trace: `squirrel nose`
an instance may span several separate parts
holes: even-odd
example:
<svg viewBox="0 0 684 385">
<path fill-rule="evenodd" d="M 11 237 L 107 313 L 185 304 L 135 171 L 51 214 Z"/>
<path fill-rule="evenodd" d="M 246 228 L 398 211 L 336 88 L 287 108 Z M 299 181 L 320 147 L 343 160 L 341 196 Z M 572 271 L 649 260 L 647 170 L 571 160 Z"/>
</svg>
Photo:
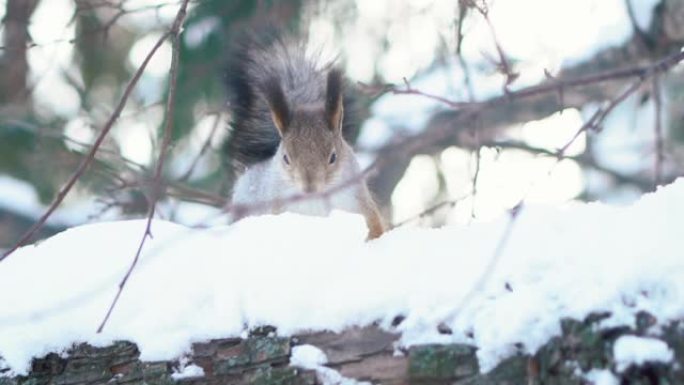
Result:
<svg viewBox="0 0 684 385">
<path fill-rule="evenodd" d="M 304 176 L 304 182 L 303 186 L 306 193 L 312 193 L 317 191 L 318 190 L 315 176 L 311 173 L 306 173 Z"/>
</svg>

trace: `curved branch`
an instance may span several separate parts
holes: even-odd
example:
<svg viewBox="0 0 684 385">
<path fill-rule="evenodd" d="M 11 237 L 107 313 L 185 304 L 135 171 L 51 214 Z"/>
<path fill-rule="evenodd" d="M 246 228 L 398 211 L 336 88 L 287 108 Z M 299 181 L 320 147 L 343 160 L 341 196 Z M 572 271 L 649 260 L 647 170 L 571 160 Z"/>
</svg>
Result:
<svg viewBox="0 0 684 385">
<path fill-rule="evenodd" d="M 171 140 L 171 135 L 173 124 L 173 117 L 175 108 L 177 83 L 180 51 L 180 37 L 181 29 L 187 13 L 187 8 L 189 0 L 184 0 L 180 7 L 173 24 L 171 28 L 165 37 L 171 37 L 172 43 L 172 53 L 171 64 L 169 72 L 169 89 L 166 106 L 166 121 L 164 127 L 163 137 L 154 177 L 154 181 L 151 193 L 149 208 L 145 230 L 138 247 L 133 260 L 127 271 L 118 286 L 118 290 L 103 320 L 97 330 L 98 333 L 102 332 L 126 284 L 137 264 L 147 239 L 152 237 L 152 222 L 155 214 L 157 202 L 159 198 L 162 185 L 162 174 L 167 153 Z"/>
<path fill-rule="evenodd" d="M 477 118 L 479 135 L 483 142 L 494 141 L 501 130 L 519 123 L 542 118 L 568 107 L 582 107 L 588 103 L 604 101 L 619 93 L 629 80 L 648 78 L 653 71 L 660 73 L 665 72 L 682 60 L 681 46 L 683 41 L 659 35 L 665 33 L 662 28 L 650 28 L 651 37 L 661 45 L 648 52 L 640 48 L 639 37 L 634 36 L 621 47 L 610 48 L 598 53 L 590 60 L 565 69 L 556 77 L 537 85 L 506 93 L 482 102 L 457 102 L 449 100 L 444 106 L 450 108 L 434 115 L 421 134 L 407 139 L 402 152 L 393 150 L 398 146 L 394 143 L 381 149 L 378 155 L 394 158 L 380 166 L 376 177 L 369 182 L 379 202 L 387 204 L 396 186 L 402 178 L 411 158 L 415 155 L 436 153 L 450 146 L 473 147 L 471 136 L 465 134 Z M 397 94 L 418 94 L 438 100 L 428 93 L 408 87 L 404 88 L 390 86 L 385 90 Z M 665 12 L 654 12 L 653 25 L 662 25 Z M 653 52 L 665 53 L 663 59 L 654 63 L 649 59 Z M 634 64 L 625 68 L 625 62 Z M 669 5 L 680 7 L 684 5 Z"/>
</svg>

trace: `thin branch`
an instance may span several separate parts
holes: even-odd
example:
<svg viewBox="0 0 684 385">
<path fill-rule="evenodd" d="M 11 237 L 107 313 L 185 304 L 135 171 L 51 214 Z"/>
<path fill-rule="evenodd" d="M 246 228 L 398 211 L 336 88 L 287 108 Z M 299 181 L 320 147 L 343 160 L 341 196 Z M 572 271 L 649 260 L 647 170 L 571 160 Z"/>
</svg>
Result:
<svg viewBox="0 0 684 385">
<path fill-rule="evenodd" d="M 91 28 L 81 31 L 80 36 L 71 38 L 61 38 L 40 42 L 29 42 L 23 47 L 0 46 L 0 51 L 10 52 L 20 49 L 28 49 L 40 47 L 49 47 L 49 46 L 63 43 L 74 44 L 82 39 L 91 39 L 93 34 L 101 33 L 106 35 L 111 26 L 121 19 L 121 17 L 152 10 L 159 10 L 166 7 L 173 6 L 178 6 L 183 0 L 155 4 L 142 6 L 136 8 L 130 9 L 123 8 L 123 4 L 118 4 L 104 3 L 92 5 L 86 7 L 79 5 L 88 1 L 77 2 L 77 8 L 69 24 L 72 24 L 75 17 L 87 10 L 95 10 L 99 8 L 108 8 L 117 10 L 116 14 L 102 26 Z M 194 0 L 190 2 L 198 2 L 202 0 Z"/>
<path fill-rule="evenodd" d="M 127 85 L 121 98 L 118 104 L 95 141 L 87 155 L 81 162 L 75 171 L 66 183 L 60 190 L 55 198 L 47 210 L 27 232 L 23 234 L 19 241 L 14 245 L 0 257 L 0 262 L 2 261 L 33 237 L 57 208 L 72 189 L 75 184 L 88 168 L 105 138 L 119 117 L 126 104 L 129 97 L 151 59 L 165 40 L 170 36 L 166 33 L 160 37 L 160 38 L 150 51 Z"/>
<path fill-rule="evenodd" d="M 166 156 L 171 140 L 171 135 L 173 124 L 173 117 L 175 109 L 176 95 L 180 49 L 180 35 L 187 12 L 187 8 L 189 0 L 184 0 L 180 7 L 170 31 L 165 36 L 170 36 L 172 43 L 172 56 L 169 77 L 169 89 L 166 108 L 166 123 L 164 127 L 163 139 L 155 173 L 153 187 L 151 193 L 151 199 L 145 230 L 133 260 L 129 268 L 119 284 L 117 292 L 102 322 L 96 332 L 101 333 L 112 313 L 128 280 L 136 266 L 147 239 L 152 237 L 152 223 L 156 209 L 156 204 L 160 194 L 164 164 Z"/>
<path fill-rule="evenodd" d="M 461 301 L 456 310 L 447 315 L 446 319 L 452 319 L 457 316 L 462 308 L 463 308 L 482 290 L 493 274 L 494 268 L 498 263 L 511 236 L 515 224 L 533 187 L 538 181 L 531 183 L 528 189 L 519 201 L 509 212 L 509 220 L 502 234 L 497 243 L 492 256 L 483 273 L 469 290 Z M 549 177 L 553 172 L 564 157 L 567 150 L 580 136 L 583 133 L 590 129 L 596 128 L 600 126 L 610 112 L 630 95 L 636 91 L 646 78 L 644 77 L 635 82 L 619 95 L 611 100 L 606 106 L 597 110 L 579 129 L 566 144 L 559 149 L 556 153 L 556 160 L 544 177 Z M 656 76 L 658 71 L 654 70 L 648 73 L 649 76 Z"/>
<path fill-rule="evenodd" d="M 472 198 L 471 215 L 471 219 L 475 219 L 475 204 L 477 197 L 477 186 L 481 168 L 481 153 L 482 147 L 480 139 L 479 130 L 475 129 L 473 133 L 475 137 L 476 149 L 474 150 L 476 159 L 475 160 L 475 171 L 472 180 Z"/>
<path fill-rule="evenodd" d="M 582 165 L 608 175 L 622 183 L 631 184 L 643 188 L 649 185 L 649 181 L 636 179 L 600 165 L 591 159 L 585 156 L 576 156 L 568 157 L 566 156 L 562 159 L 570 159 Z M 558 158 L 560 152 L 532 146 L 522 141 L 494 141 L 490 142 L 482 142 L 480 148 L 486 147 L 493 148 L 513 149 L 522 150 L 537 155 L 541 155 L 549 157 Z M 445 207 L 454 208 L 463 200 L 472 194 L 468 194 L 458 198 L 445 200 L 438 203 L 411 217 L 396 223 L 391 228 L 397 228 L 432 215 Z"/>
<path fill-rule="evenodd" d="M 550 80 L 477 103 L 462 104 L 454 106 L 454 99 L 444 105 L 450 109 L 436 114 L 421 133 L 410 138 L 406 138 L 402 144 L 417 150 L 415 152 L 405 151 L 400 156 L 409 157 L 419 153 L 433 153 L 451 145 L 464 146 L 461 128 L 478 115 L 489 122 L 485 128 L 490 130 L 490 135 L 501 131 L 501 126 L 536 116 L 546 116 L 566 106 L 576 107 L 589 101 L 599 101 L 606 98 L 615 91 L 610 90 L 626 81 L 646 76 L 653 71 L 662 73 L 681 61 L 683 56 L 677 45 L 666 40 L 659 41 L 659 52 L 672 52 L 655 64 L 635 65 L 623 68 L 621 63 L 634 62 L 641 59 L 641 55 L 633 53 L 632 43 L 627 43 L 620 48 L 603 50 L 596 58 L 584 63 L 565 70 L 559 78 Z M 383 187 L 383 191 L 376 191 L 383 201 L 389 201 L 388 196 L 400 179 L 394 175 L 401 175 L 407 167 L 407 163 L 392 162 L 386 167 L 379 170 L 375 184 Z M 393 142 L 380 149 L 378 154 L 394 154 L 397 143 Z M 401 85 L 390 85 L 379 86 L 375 89 L 384 92 L 404 89 Z M 596 72 L 587 72 L 590 67 L 606 68 L 606 64 L 611 64 L 613 69 Z M 559 102 L 553 102 L 548 93 L 558 94 Z M 577 87 L 591 87 L 580 94 Z M 486 141 L 492 139 L 485 136 Z M 608 56 L 609 60 L 603 60 Z"/>
<path fill-rule="evenodd" d="M 459 203 L 471 195 L 466 195 L 458 198 L 445 200 L 435 204 L 431 206 L 419 213 L 412 217 L 403 220 L 392 225 L 390 229 L 394 229 L 405 225 L 414 221 L 419 220 L 432 215 L 444 207 L 448 207 L 452 209 Z"/>
<path fill-rule="evenodd" d="M 508 93 L 508 86 L 516 80 L 519 76 L 519 74 L 514 72 L 501 45 L 492 22 L 489 16 L 489 9 L 485 0 L 481 0 L 483 4 L 478 4 L 476 0 L 470 0 L 470 5 L 479 12 L 486 22 L 496 49 L 499 59 L 497 65 L 500 71 L 506 78 L 504 85 L 504 91 Z"/>
<path fill-rule="evenodd" d="M 563 159 L 568 159 L 574 161 L 583 166 L 592 169 L 609 176 L 620 183 L 636 186 L 641 189 L 651 188 L 652 182 L 644 179 L 640 179 L 627 175 L 622 174 L 617 171 L 598 164 L 594 159 L 585 154 L 577 156 L 564 156 Z M 545 156 L 549 157 L 558 158 L 558 151 L 553 151 L 543 148 L 533 146 L 521 141 L 491 141 L 482 143 L 482 147 L 488 147 L 506 149 L 515 149 L 525 151 L 532 154 Z"/>
<path fill-rule="evenodd" d="M 358 83 L 362 91 L 373 94 L 387 92 L 395 94 L 407 94 L 420 95 L 440 102 L 455 110 L 472 112 L 476 113 L 485 109 L 508 103 L 514 100 L 523 99 L 550 93 L 565 92 L 567 89 L 599 84 L 607 82 L 631 78 L 642 78 L 649 77 L 656 73 L 663 73 L 684 60 L 684 51 L 678 51 L 652 64 L 642 65 L 621 69 L 605 71 L 585 76 L 566 79 L 556 79 L 536 85 L 523 88 L 516 91 L 509 91 L 502 95 L 480 102 L 458 102 L 442 96 L 432 94 L 413 88 L 408 82 L 404 81 L 405 88 L 399 88 L 391 83 L 380 86 L 375 86 L 362 83 Z"/>
<path fill-rule="evenodd" d="M 138 180 L 143 181 L 149 179 L 146 175 L 148 171 L 148 167 L 127 158 L 123 156 L 118 152 L 105 148 L 100 148 L 97 153 L 92 164 L 101 169 L 103 175 L 106 175 L 118 181 L 119 185 L 116 190 L 122 190 L 130 188 L 140 188 L 144 182 L 132 182 L 124 179 L 112 170 L 114 168 L 105 161 L 96 156 L 106 154 L 114 157 L 118 167 L 124 167 L 124 171 L 134 174 Z M 226 201 L 225 197 L 202 190 L 194 188 L 180 181 L 170 180 L 167 185 L 168 191 L 164 191 L 167 195 L 191 202 L 200 203 L 220 208 L 226 206 Z M 64 141 L 75 145 L 84 150 L 71 150 L 80 156 L 85 157 L 92 148 L 91 144 L 78 141 L 63 134 L 60 134 L 49 131 L 41 131 L 40 135 L 47 138 Z M 0 124 L 5 123 L 37 135 L 38 127 L 30 123 L 13 119 L 5 120 L 0 119 Z"/>
<path fill-rule="evenodd" d="M 556 92 L 561 88 L 565 89 L 574 87 L 591 85 L 616 80 L 635 77 L 640 78 L 649 77 L 656 73 L 662 73 L 684 60 L 684 51 L 679 51 L 651 64 L 603 72 L 596 74 L 566 80 L 560 79 L 554 82 L 546 83 L 521 89 L 518 91 L 511 91 L 506 95 L 494 99 L 488 102 L 488 104 L 496 103 L 501 99 L 508 99 L 523 98 L 549 92 Z"/>
<path fill-rule="evenodd" d="M 459 0 L 458 14 L 456 32 L 456 48 L 455 53 L 464 75 L 464 84 L 468 93 L 469 99 L 471 102 L 475 100 L 475 95 L 471 79 L 470 69 L 462 53 L 462 46 L 464 38 L 463 26 L 468 9 L 468 0 Z"/>
<path fill-rule="evenodd" d="M 444 97 L 432 94 L 413 88 L 408 80 L 405 78 L 403 79 L 405 87 L 404 89 L 399 89 L 395 87 L 391 87 L 390 90 L 393 94 L 399 94 L 420 95 L 427 98 L 435 100 L 447 105 L 452 108 L 456 109 L 460 109 L 469 107 L 474 103 L 468 102 L 458 102 L 448 99 Z M 369 86 L 362 83 L 358 83 L 364 88 L 368 88 Z"/>
<path fill-rule="evenodd" d="M 179 181 L 187 181 L 192 175 L 196 167 L 200 160 L 206 153 L 210 147 L 221 121 L 221 113 L 215 113 L 215 119 L 211 131 L 206 139 L 203 144 L 199 152 L 190 165 L 187 170 L 179 179 Z"/>
<path fill-rule="evenodd" d="M 225 208 L 223 212 L 234 214 L 236 218 L 242 218 L 252 212 L 257 212 L 270 207 L 293 203 L 306 200 L 319 198 L 328 199 L 334 194 L 348 187 L 362 182 L 372 173 L 376 171 L 398 154 L 404 155 L 412 154 L 418 149 L 442 139 L 447 132 L 431 132 L 426 135 L 425 133 L 409 138 L 382 152 L 375 161 L 361 172 L 336 185 L 318 192 L 308 194 L 302 193 L 296 193 L 282 198 L 251 202 L 247 204 L 237 204 L 233 202 Z M 559 160 L 563 158 L 566 150 L 584 131 L 598 126 L 607 115 L 642 83 L 644 79 L 640 79 L 606 106 L 595 113 L 556 154 Z"/>
<path fill-rule="evenodd" d="M 664 149 L 662 127 L 662 105 L 660 84 L 658 74 L 652 78 L 652 94 L 654 106 L 654 114 L 655 152 L 654 175 L 654 191 L 661 182 L 663 173 Z"/>
<path fill-rule="evenodd" d="M 459 0 L 458 12 L 458 16 L 456 22 L 457 23 L 456 30 L 456 54 L 461 56 L 462 48 L 462 44 L 464 39 L 463 26 L 468 9 L 469 9 L 468 4 L 468 0 Z"/>
<path fill-rule="evenodd" d="M 651 49 L 651 39 L 645 31 L 641 27 L 638 23 L 632 2 L 631 0 L 624 0 L 626 9 L 635 34 L 637 37 L 639 42 L 647 51 Z"/>
<path fill-rule="evenodd" d="M 236 218 L 242 218 L 252 212 L 257 212 L 267 208 L 309 200 L 318 199 L 323 199 L 327 200 L 340 191 L 363 182 L 388 160 L 379 156 L 376 160 L 360 172 L 337 184 L 317 192 L 309 193 L 296 193 L 280 198 L 257 201 L 244 204 L 236 204 L 232 202 L 224 208 L 223 212 L 234 214 Z"/>
<path fill-rule="evenodd" d="M 582 126 L 566 144 L 558 150 L 557 157 L 560 159 L 565 157 L 565 153 L 570 146 L 574 143 L 579 136 L 589 130 L 598 130 L 606 118 L 610 113 L 615 108 L 638 89 L 644 82 L 645 78 L 641 78 L 632 84 L 619 95 L 611 100 L 603 107 L 596 110 L 596 111 L 587 122 L 585 122 Z"/>
<path fill-rule="evenodd" d="M 631 85 L 631 87 L 615 100 L 597 112 L 597 116 L 587 123 L 592 123 L 596 120 L 600 121 L 630 94 L 639 87 L 645 79 L 664 72 L 684 60 L 684 51 L 679 51 L 662 59 L 653 64 L 606 72 L 574 79 L 560 80 L 526 88 L 493 98 L 485 102 L 466 103 L 457 116 L 461 122 L 474 118 L 487 109 L 504 104 L 510 103 L 512 100 L 530 97 L 550 92 L 555 92 L 561 87 L 565 88 L 595 84 L 617 79 L 637 77 L 637 81 Z M 451 125 L 443 124 L 433 129 L 405 139 L 400 144 L 392 144 L 380 152 L 387 153 L 395 152 L 398 146 L 404 154 L 411 154 L 415 151 L 423 150 L 427 147 L 444 140 L 454 133 Z M 588 124 L 583 130 L 589 129 Z"/>
<path fill-rule="evenodd" d="M 467 304 L 482 290 L 494 271 L 494 267 L 498 264 L 506 245 L 507 245 L 511 236 L 515 223 L 521 212 L 523 201 L 521 200 L 518 204 L 508 211 L 508 221 L 492 252 L 492 256 L 487 264 L 483 273 L 468 291 L 461 300 L 458 306 L 444 318 L 445 320 L 454 319 Z"/>
</svg>

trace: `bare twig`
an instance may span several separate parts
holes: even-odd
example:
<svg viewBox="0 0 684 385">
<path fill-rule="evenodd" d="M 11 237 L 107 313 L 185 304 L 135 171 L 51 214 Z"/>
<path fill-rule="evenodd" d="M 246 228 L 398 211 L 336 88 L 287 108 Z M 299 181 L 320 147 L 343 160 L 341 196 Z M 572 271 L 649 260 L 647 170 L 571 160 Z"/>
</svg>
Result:
<svg viewBox="0 0 684 385">
<path fill-rule="evenodd" d="M 106 2 L 94 4 L 90 4 L 90 0 L 77 2 L 77 7 L 69 24 L 72 24 L 76 17 L 84 11 L 105 8 L 116 9 L 117 13 L 108 20 L 104 25 L 93 28 L 82 30 L 80 36 L 71 38 L 61 38 L 40 42 L 29 42 L 25 45 L 21 47 L 11 47 L 6 45 L 0 46 L 0 51 L 10 52 L 20 49 L 27 49 L 41 47 L 50 47 L 48 46 L 64 43 L 73 44 L 82 39 L 91 39 L 92 35 L 100 33 L 106 35 L 111 27 L 123 17 L 133 14 L 153 10 L 159 10 L 166 7 L 173 6 L 178 6 L 183 0 L 172 1 L 156 4 L 142 6 L 134 8 L 126 8 L 121 4 L 114 4 L 111 2 Z M 201 0 L 195 0 L 190 2 L 196 2 Z M 84 7 L 82 4 L 88 4 Z"/>
<path fill-rule="evenodd" d="M 456 54 L 460 55 L 462 51 L 462 44 L 464 39 L 463 26 L 469 7 L 469 0 L 459 0 L 458 12 L 458 16 L 456 22 L 457 23 L 456 30 Z"/>
<path fill-rule="evenodd" d="M 241 218 L 248 215 L 253 212 L 256 212 L 276 206 L 281 206 L 287 204 L 295 203 L 308 200 L 319 199 L 329 200 L 336 193 L 352 186 L 362 183 L 382 165 L 388 160 L 379 157 L 372 163 L 360 172 L 341 182 L 320 191 L 309 193 L 296 193 L 281 198 L 256 201 L 245 204 L 236 204 L 232 202 L 224 208 L 223 212 L 233 214 L 237 218 Z"/>
<path fill-rule="evenodd" d="M 558 78 L 536 85 L 523 88 L 516 91 L 510 91 L 500 96 L 494 97 L 488 100 L 479 102 L 458 102 L 445 97 L 428 93 L 414 88 L 405 82 L 405 88 L 400 88 L 391 84 L 383 85 L 379 87 L 358 82 L 362 91 L 375 94 L 379 92 L 390 92 L 394 94 L 407 94 L 420 95 L 438 101 L 455 110 L 472 112 L 476 113 L 486 109 L 508 103 L 513 100 L 523 99 L 550 93 L 557 93 L 572 88 L 587 86 L 625 79 L 650 77 L 655 73 L 662 73 L 684 60 L 684 51 L 678 51 L 663 58 L 655 63 L 630 67 L 621 69 L 605 71 L 585 76 L 566 79 Z"/>
<path fill-rule="evenodd" d="M 635 186 L 641 189 L 651 188 L 652 182 L 648 180 L 636 178 L 611 169 L 599 164 L 592 158 L 585 154 L 577 156 L 564 156 L 563 159 L 569 159 L 574 161 L 583 166 L 590 168 L 606 175 L 621 183 Z M 489 147 L 507 149 L 515 149 L 525 151 L 532 154 L 558 158 L 559 152 L 533 146 L 521 141 L 491 141 L 482 143 L 482 147 Z"/>
<path fill-rule="evenodd" d="M 444 200 L 431 206 L 419 213 L 412 217 L 408 218 L 396 223 L 391 226 L 392 229 L 404 226 L 405 225 L 414 221 L 422 219 L 431 215 L 435 213 L 441 209 L 447 207 L 452 209 L 458 205 L 458 203 L 465 199 L 470 195 L 466 195 L 461 197 L 453 199 Z"/>
<path fill-rule="evenodd" d="M 464 38 L 463 27 L 464 22 L 468 9 L 468 0 L 459 0 L 458 14 L 456 32 L 456 48 L 455 53 L 464 75 L 464 84 L 468 93 L 469 99 L 471 102 L 475 99 L 474 95 L 475 95 L 471 80 L 470 69 L 465 60 L 462 53 L 462 46 Z"/>
<path fill-rule="evenodd" d="M 639 43 L 644 47 L 647 51 L 651 49 L 651 39 L 638 23 L 633 6 L 632 1 L 630 0 L 624 0 L 626 9 L 635 34 L 638 38 Z"/>
<path fill-rule="evenodd" d="M 466 294 L 455 311 L 450 313 L 446 318 L 451 319 L 457 316 L 462 308 L 467 305 L 484 286 L 493 274 L 494 267 L 497 265 L 509 240 L 517 219 L 524 206 L 532 187 L 537 182 L 533 182 L 520 200 L 510 211 L 509 220 L 503 233 L 498 241 L 492 256 L 486 267 L 484 272 Z M 623 92 L 608 102 L 606 106 L 598 109 L 578 130 L 567 143 L 556 152 L 556 161 L 545 175 L 546 177 L 550 176 L 560 162 L 565 157 L 565 153 L 570 146 L 580 137 L 580 135 L 590 129 L 594 129 L 600 126 L 611 111 L 628 97 L 636 91 L 649 76 L 657 76 L 659 71 L 654 67 L 646 75 L 632 84 Z"/>
<path fill-rule="evenodd" d="M 557 157 L 560 159 L 564 157 L 567 150 L 576 140 L 581 134 L 589 130 L 595 129 L 599 129 L 603 122 L 613 109 L 623 102 L 628 97 L 637 90 L 641 86 L 645 79 L 644 77 L 631 84 L 628 88 L 615 98 L 611 100 L 603 107 L 596 110 L 589 120 L 582 125 L 582 126 L 566 144 L 558 150 Z"/>
<path fill-rule="evenodd" d="M 483 273 L 468 291 L 461 300 L 458 306 L 444 318 L 448 320 L 456 317 L 459 313 L 483 288 L 493 273 L 495 267 L 498 263 L 509 240 L 513 230 L 515 222 L 519 216 L 523 206 L 523 201 L 521 200 L 518 204 L 508 211 L 509 217 L 505 227 L 493 251 L 492 256 L 485 268 Z"/>
<path fill-rule="evenodd" d="M 663 173 L 662 171 L 664 158 L 662 124 L 662 105 L 660 84 L 658 75 L 655 75 L 652 80 L 652 94 L 654 106 L 654 114 L 655 152 L 654 175 L 654 191 L 661 182 Z"/>
<path fill-rule="evenodd" d="M 172 54 L 171 65 L 169 75 L 169 89 L 166 108 L 166 123 L 164 127 L 164 133 L 154 178 L 154 182 L 151 194 L 150 203 L 145 230 L 133 260 L 129 268 L 119 284 L 117 292 L 102 322 L 97 330 L 98 334 L 102 331 L 119 299 L 122 292 L 138 261 L 145 243 L 147 239 L 152 237 L 152 223 L 156 208 L 156 204 L 160 194 L 162 174 L 167 151 L 170 144 L 175 106 L 176 87 L 177 83 L 180 49 L 180 44 L 179 40 L 182 26 L 185 19 L 189 0 L 184 0 L 180 7 L 173 24 L 166 37 L 171 37 L 172 45 Z"/>
<path fill-rule="evenodd" d="M 238 204 L 232 203 L 225 207 L 224 212 L 235 214 L 236 218 L 241 218 L 253 212 L 257 212 L 275 206 L 280 206 L 305 200 L 321 198 L 327 199 L 339 191 L 361 182 L 378 169 L 388 162 L 395 153 L 410 154 L 414 153 L 417 149 L 440 140 L 446 132 L 440 132 L 429 135 L 418 135 L 407 139 L 383 153 L 370 165 L 361 172 L 336 185 L 318 192 L 308 194 L 300 193 L 294 194 L 280 198 L 251 202 L 247 204 Z M 618 104 L 634 91 L 641 81 L 639 81 L 614 100 L 606 107 L 597 111 L 577 132 L 555 155 L 560 159 L 564 157 L 564 153 L 571 144 L 585 131 L 596 126 Z"/>
<path fill-rule="evenodd" d="M 106 154 L 114 157 L 117 163 L 120 167 L 124 167 L 123 171 L 133 174 L 138 180 L 135 182 L 125 179 L 113 170 L 111 166 L 101 159 L 96 155 L 91 165 L 97 166 L 96 170 L 118 182 L 118 186 L 114 190 L 120 191 L 125 189 L 140 188 L 148 178 L 148 167 L 122 156 L 120 153 L 101 147 L 97 152 L 98 155 Z M 226 199 L 222 196 L 198 189 L 192 187 L 180 181 L 170 180 L 166 186 L 168 190 L 164 192 L 169 196 L 176 197 L 186 201 L 199 203 L 220 208 L 226 206 Z M 79 150 L 76 151 L 78 155 L 85 157 L 92 148 L 91 144 L 78 141 L 63 134 L 51 131 L 43 130 L 40 135 L 47 138 L 64 141 L 75 145 L 83 149 L 83 153 Z M 35 134 L 38 130 L 38 127 L 30 123 L 23 121 L 11 119 L 5 120 L 0 119 L 0 123 L 6 123 L 18 128 Z"/>
<path fill-rule="evenodd" d="M 406 88 L 400 89 L 391 86 L 390 91 L 394 94 L 401 94 L 420 95 L 440 102 L 447 105 L 452 108 L 456 109 L 460 109 L 465 107 L 469 107 L 473 103 L 465 102 L 458 102 L 448 99 L 444 97 L 424 92 L 417 89 L 413 88 L 408 80 L 405 78 L 403 79 L 405 87 Z M 362 83 L 360 83 L 362 87 L 370 87 Z"/>
<path fill-rule="evenodd" d="M 504 85 L 504 91 L 508 92 L 508 86 L 518 78 L 519 74 L 514 72 L 510 64 L 498 38 L 494 27 L 489 16 L 489 9 L 485 0 L 481 0 L 482 4 L 478 4 L 477 0 L 469 0 L 471 6 L 477 10 L 486 22 L 496 49 L 498 56 L 498 61 L 497 66 L 499 70 L 506 78 Z"/>
<path fill-rule="evenodd" d="M 477 186 L 481 168 L 481 153 L 482 147 L 480 139 L 479 130 L 475 129 L 474 128 L 473 133 L 475 137 L 475 141 L 476 147 L 474 151 L 475 155 L 475 171 L 472 180 L 472 194 L 471 219 L 475 219 L 475 204 L 477 197 Z"/>
<path fill-rule="evenodd" d="M 179 179 L 179 181 L 187 181 L 192 175 L 197 165 L 201 159 L 209 149 L 214 138 L 221 121 L 221 113 L 215 113 L 215 119 L 211 131 L 206 139 L 203 144 L 199 152 L 190 165 L 187 170 Z"/>
<path fill-rule="evenodd" d="M 166 33 L 160 38 L 150 51 L 127 85 L 121 98 L 118 104 L 95 141 L 87 155 L 81 162 L 73 174 L 61 189 L 47 210 L 29 230 L 23 234 L 19 241 L 14 245 L 0 257 L 0 262 L 6 258 L 33 237 L 57 208 L 71 190 L 75 184 L 88 168 L 105 138 L 119 117 L 132 91 L 142 75 L 149 62 L 162 44 L 167 39 L 170 34 Z"/>
<path fill-rule="evenodd" d="M 511 92 L 484 102 L 462 103 L 456 102 L 412 88 L 409 82 L 405 80 L 405 89 L 396 89 L 391 86 L 383 88 L 383 90 L 401 94 L 405 93 L 421 95 L 444 103 L 460 112 L 459 118 L 463 121 L 474 118 L 488 108 L 507 103 L 516 98 L 525 98 L 551 92 L 557 92 L 560 87 L 565 88 L 590 85 L 623 78 L 638 78 L 626 90 L 599 109 L 593 115 L 555 155 L 560 160 L 565 158 L 565 153 L 571 144 L 587 130 L 598 128 L 609 113 L 642 85 L 645 80 L 655 75 L 665 72 L 684 59 L 684 51 L 680 51 L 652 64 L 605 72 L 574 79 L 560 80 Z M 360 183 L 372 173 L 380 169 L 397 156 L 410 156 L 443 140 L 453 134 L 451 127 L 445 125 L 433 130 L 424 132 L 404 139 L 380 150 L 375 161 L 363 171 L 332 187 L 312 194 L 299 193 L 277 199 L 252 202 L 248 204 L 229 204 L 223 211 L 233 214 L 238 218 L 275 206 L 298 202 L 304 200 L 322 198 L 327 199 L 333 194 L 354 184 Z M 372 86 L 365 86 L 366 91 L 373 92 Z"/>
</svg>

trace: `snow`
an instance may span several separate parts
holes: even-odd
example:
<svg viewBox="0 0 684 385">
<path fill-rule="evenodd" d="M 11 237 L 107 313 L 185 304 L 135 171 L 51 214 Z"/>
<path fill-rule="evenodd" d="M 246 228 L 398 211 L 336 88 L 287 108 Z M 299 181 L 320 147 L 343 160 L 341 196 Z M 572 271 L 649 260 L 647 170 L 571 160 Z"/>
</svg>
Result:
<svg viewBox="0 0 684 385">
<path fill-rule="evenodd" d="M 322 385 L 370 385 L 370 382 L 362 382 L 342 376 L 339 372 L 333 369 L 323 366 L 328 360 L 324 352 L 312 345 L 302 345 L 293 347 L 289 365 L 315 371 L 318 379 Z"/>
<path fill-rule="evenodd" d="M 0 196 L 0 207 L 28 216 L 34 216 L 40 205 L 38 195 L 35 189 L 29 183 L 18 180 L 9 176 L 0 174 L 0 190 L 2 193 Z"/>
<path fill-rule="evenodd" d="M 48 208 L 41 203 L 36 189 L 29 183 L 15 178 L 8 175 L 0 174 L 0 208 L 37 220 Z M 55 211 L 47 221 L 47 224 L 58 226 L 74 226 L 90 220 L 93 215 L 99 214 L 102 210 L 102 205 L 94 201 L 83 200 L 76 202 L 67 202 Z M 98 219 L 112 218 L 116 216 L 115 209 L 101 215 Z"/>
<path fill-rule="evenodd" d="M 187 378 L 192 378 L 203 377 L 205 374 L 203 368 L 194 364 L 189 364 L 187 358 L 181 358 L 180 363 L 180 367 L 178 371 L 174 371 L 171 375 L 172 378 L 176 380 Z"/>
<path fill-rule="evenodd" d="M 189 202 L 173 199 L 167 199 L 157 205 L 165 218 L 169 218 L 173 222 L 192 227 L 197 226 L 205 227 L 213 225 L 220 225 L 230 222 L 221 208 L 219 208 L 199 203 Z"/>
<path fill-rule="evenodd" d="M 307 369 L 314 369 L 327 363 L 328 361 L 327 357 L 323 351 L 312 345 L 300 345 L 292 348 L 292 351 L 290 361 L 290 365 Z"/>
<path fill-rule="evenodd" d="M 613 353 L 617 366 L 617 371 L 623 371 L 632 364 L 641 365 L 647 362 L 657 362 L 668 363 L 672 361 L 674 354 L 672 350 L 663 341 L 656 339 L 628 335 L 618 338 L 615 342 L 613 348 Z"/>
<path fill-rule="evenodd" d="M 338 330 L 377 322 L 387 329 L 398 314 L 406 318 L 397 328 L 403 346 L 434 342 L 459 342 L 477 345 L 481 369 L 486 372 L 515 352 L 516 343 L 530 354 L 559 332 L 559 319 L 565 317 L 583 318 L 592 311 L 610 311 L 614 315 L 605 323 L 634 325 L 634 314 L 646 310 L 662 323 L 684 317 L 684 262 L 682 258 L 684 215 L 684 178 L 629 206 L 617 207 L 594 203 L 562 207 L 532 206 L 523 208 L 493 269 L 487 270 L 509 217 L 468 226 L 452 225 L 437 229 L 406 227 L 395 229 L 373 242 L 365 242 L 367 229 L 361 216 L 335 211 L 329 218 L 288 214 L 251 217 L 229 226 L 195 229 L 159 220 L 153 222 L 153 237 L 149 241 L 103 333 L 95 332 L 116 292 L 118 284 L 130 264 L 146 224 L 140 220 L 90 224 L 70 229 L 33 246 L 25 246 L 0 264 L 0 306 L 0 354 L 14 373 L 27 373 L 32 357 L 63 351 L 79 341 L 101 346 L 116 340 L 131 340 L 138 345 L 142 360 L 171 360 L 186 355 L 195 341 L 244 335 L 246 329 L 265 324 L 276 326 L 280 336 L 307 330 Z M 647 349 L 646 360 L 654 359 L 652 346 L 640 342 L 635 349 Z M 441 322 L 454 332 L 443 336 L 436 328 Z M 619 347 L 616 356 L 635 350 Z"/>
<path fill-rule="evenodd" d="M 584 377 L 589 383 L 591 385 L 619 385 L 620 383 L 619 379 L 608 369 L 591 369 Z"/>
<path fill-rule="evenodd" d="M 183 368 L 182 372 L 176 372 L 172 373 L 171 377 L 176 380 L 187 378 L 203 377 L 205 374 L 203 369 L 195 364 L 191 364 Z"/>
</svg>

